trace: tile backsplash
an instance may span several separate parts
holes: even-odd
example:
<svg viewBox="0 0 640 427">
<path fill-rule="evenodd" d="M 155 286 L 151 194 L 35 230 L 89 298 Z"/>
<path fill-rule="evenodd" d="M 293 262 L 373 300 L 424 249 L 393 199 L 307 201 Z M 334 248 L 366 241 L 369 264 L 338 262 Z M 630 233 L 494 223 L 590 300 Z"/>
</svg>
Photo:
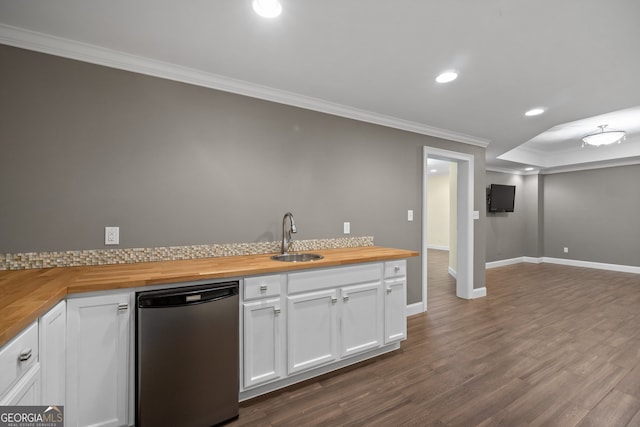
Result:
<svg viewBox="0 0 640 427">
<path fill-rule="evenodd" d="M 143 248 L 105 249 L 49 252 L 7 253 L 0 255 L 0 270 L 14 270 L 40 268 L 84 266 L 131 263 L 142 262 L 167 261 L 229 256 L 252 255 L 280 252 L 281 242 L 239 243 Z M 293 240 L 291 251 L 303 251 L 357 247 L 373 246 L 373 236 L 304 240 Z"/>
</svg>

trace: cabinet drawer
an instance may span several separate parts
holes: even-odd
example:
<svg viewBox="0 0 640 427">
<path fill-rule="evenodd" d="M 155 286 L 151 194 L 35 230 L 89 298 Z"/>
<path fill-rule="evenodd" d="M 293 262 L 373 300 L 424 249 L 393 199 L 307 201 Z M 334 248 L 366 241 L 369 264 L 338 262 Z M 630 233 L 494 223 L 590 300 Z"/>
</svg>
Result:
<svg viewBox="0 0 640 427">
<path fill-rule="evenodd" d="M 3 347 L 0 351 L 0 397 L 5 395 L 9 388 L 17 382 L 38 360 L 38 331 L 37 322 L 35 322 Z"/>
<path fill-rule="evenodd" d="M 384 275 L 385 278 L 397 277 L 402 276 L 406 276 L 406 260 L 397 260 L 385 262 Z"/>
<path fill-rule="evenodd" d="M 279 296 L 281 291 L 281 275 L 271 275 L 269 276 L 262 276 L 246 278 L 244 280 L 244 300 L 250 300 L 268 297 Z"/>
</svg>

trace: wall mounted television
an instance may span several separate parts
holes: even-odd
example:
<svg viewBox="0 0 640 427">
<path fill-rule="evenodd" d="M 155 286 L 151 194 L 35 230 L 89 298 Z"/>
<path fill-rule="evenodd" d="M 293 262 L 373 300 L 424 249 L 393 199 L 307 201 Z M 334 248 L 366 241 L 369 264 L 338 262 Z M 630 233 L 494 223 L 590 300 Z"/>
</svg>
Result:
<svg viewBox="0 0 640 427">
<path fill-rule="evenodd" d="M 516 187 L 512 185 L 491 184 L 490 187 L 488 197 L 488 212 L 514 212 L 515 191 Z"/>
</svg>

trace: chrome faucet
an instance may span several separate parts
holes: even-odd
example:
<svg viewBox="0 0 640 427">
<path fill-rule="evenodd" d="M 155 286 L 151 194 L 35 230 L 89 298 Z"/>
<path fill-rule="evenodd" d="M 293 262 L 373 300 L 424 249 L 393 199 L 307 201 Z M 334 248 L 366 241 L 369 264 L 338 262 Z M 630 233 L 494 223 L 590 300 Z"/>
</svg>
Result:
<svg viewBox="0 0 640 427">
<path fill-rule="evenodd" d="M 292 243 L 291 236 L 292 233 L 298 233 L 295 224 L 293 215 L 291 212 L 287 212 L 283 217 L 282 228 L 282 254 L 287 254 L 289 250 Z M 286 226 L 286 220 L 288 216 L 290 223 L 290 227 L 287 231 Z"/>
</svg>

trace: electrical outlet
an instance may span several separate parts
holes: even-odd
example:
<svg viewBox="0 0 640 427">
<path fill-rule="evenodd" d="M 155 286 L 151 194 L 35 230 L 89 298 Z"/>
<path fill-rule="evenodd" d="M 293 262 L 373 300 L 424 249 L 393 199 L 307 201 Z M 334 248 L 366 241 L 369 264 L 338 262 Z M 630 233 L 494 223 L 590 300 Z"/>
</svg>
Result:
<svg viewBox="0 0 640 427">
<path fill-rule="evenodd" d="M 408 210 L 407 213 L 407 220 L 409 221 L 413 221 L 414 216 L 413 211 L 414 210 Z"/>
<path fill-rule="evenodd" d="M 350 234 L 350 222 L 344 222 L 343 227 L 343 233 L 346 234 Z"/>
<path fill-rule="evenodd" d="M 569 248 L 568 247 L 564 247 L 563 251 L 565 252 L 563 253 L 568 253 L 569 252 Z"/>
<path fill-rule="evenodd" d="M 106 228 L 105 226 L 105 245 L 118 245 L 119 243 L 119 227 L 111 227 L 107 226 Z"/>
</svg>

